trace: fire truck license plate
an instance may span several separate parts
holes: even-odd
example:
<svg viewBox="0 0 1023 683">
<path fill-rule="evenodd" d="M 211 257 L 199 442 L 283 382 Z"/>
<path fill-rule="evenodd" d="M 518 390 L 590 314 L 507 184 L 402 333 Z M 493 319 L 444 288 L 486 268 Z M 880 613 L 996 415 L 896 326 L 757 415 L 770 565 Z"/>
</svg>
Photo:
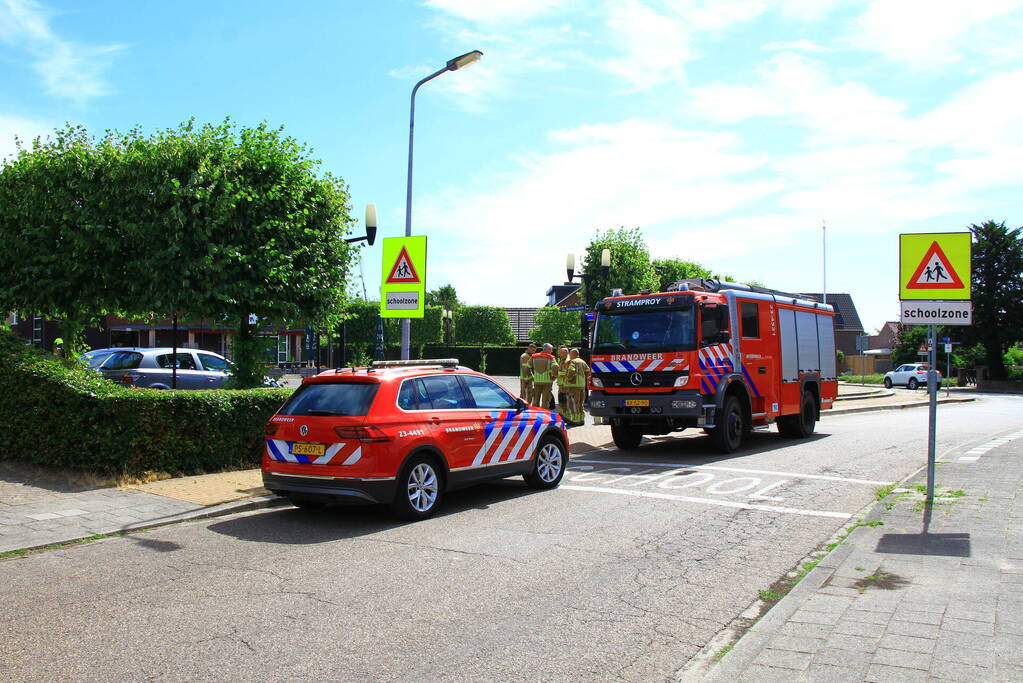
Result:
<svg viewBox="0 0 1023 683">
<path fill-rule="evenodd" d="M 297 442 L 292 444 L 291 454 L 313 456 L 321 456 L 325 454 L 325 445 L 321 443 L 303 443 Z"/>
<path fill-rule="evenodd" d="M 649 399 L 626 399 L 625 402 L 625 407 L 649 407 L 650 403 Z"/>
</svg>

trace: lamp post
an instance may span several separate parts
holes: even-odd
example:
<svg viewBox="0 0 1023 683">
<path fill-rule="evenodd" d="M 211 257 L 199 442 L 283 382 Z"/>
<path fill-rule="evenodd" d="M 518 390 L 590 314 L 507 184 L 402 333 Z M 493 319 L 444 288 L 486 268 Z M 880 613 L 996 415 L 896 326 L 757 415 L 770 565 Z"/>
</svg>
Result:
<svg viewBox="0 0 1023 683">
<path fill-rule="evenodd" d="M 414 122 L 415 106 L 415 97 L 419 88 L 429 81 L 449 71 L 453 71 L 464 68 L 480 60 L 483 52 L 475 50 L 447 61 L 445 67 L 419 81 L 412 90 L 410 101 L 410 115 L 407 182 L 405 224 L 405 237 L 411 236 L 412 196 Z M 401 325 L 401 360 L 409 360 L 410 332 L 410 318 L 403 318 Z"/>
<path fill-rule="evenodd" d="M 364 226 L 366 234 L 360 237 L 345 239 L 345 243 L 353 243 L 362 241 L 366 241 L 370 247 L 374 244 L 378 225 L 376 207 L 374 203 L 368 203 L 366 206 Z M 342 320 L 340 328 L 341 333 L 340 346 L 340 359 L 338 365 L 344 368 L 347 354 L 347 341 L 346 320 Z"/>
<path fill-rule="evenodd" d="M 445 308 L 442 313 L 444 326 L 444 340 L 446 345 L 451 345 L 451 327 L 453 320 L 453 311 Z"/>
<path fill-rule="evenodd" d="M 567 254 L 566 267 L 568 280 L 571 284 L 574 277 L 578 276 L 583 286 L 588 288 L 593 279 L 599 275 L 606 278 L 610 269 L 610 250 L 606 248 L 601 251 L 600 265 L 596 272 L 583 272 L 575 273 L 575 254 Z M 582 338 L 582 347 L 579 353 L 585 360 L 589 361 L 588 335 L 589 337 L 587 311 L 585 307 L 581 312 L 581 323 L 580 327 Z M 585 298 L 581 296 L 584 307 L 587 303 Z"/>
</svg>

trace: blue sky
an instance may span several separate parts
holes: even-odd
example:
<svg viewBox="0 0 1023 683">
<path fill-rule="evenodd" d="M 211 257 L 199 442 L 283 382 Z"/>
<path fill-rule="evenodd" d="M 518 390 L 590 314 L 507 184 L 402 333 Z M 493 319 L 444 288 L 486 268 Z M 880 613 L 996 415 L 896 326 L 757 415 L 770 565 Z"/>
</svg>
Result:
<svg viewBox="0 0 1023 683">
<path fill-rule="evenodd" d="M 417 96 L 413 233 L 429 235 L 429 288 L 451 282 L 469 304 L 539 306 L 549 285 L 563 281 L 566 253 L 581 253 L 596 230 L 640 226 L 654 256 L 693 259 L 715 270 L 789 291 L 821 291 L 821 224 L 827 223 L 827 290 L 852 293 L 868 332 L 897 316 L 899 232 L 957 231 L 988 218 L 1021 225 L 1023 58 L 1023 0 L 928 1 L 748 0 L 701 2 L 686 0 L 451 0 L 172 2 L 0 0 L 0 156 L 12 153 L 14 134 L 31 139 L 71 120 L 92 130 L 171 127 L 186 119 L 282 124 L 349 184 L 356 216 L 368 201 L 378 206 L 381 236 L 403 235 L 409 91 L 415 82 L 458 54 L 480 48 L 483 61 L 430 82 Z M 372 298 L 380 286 L 380 245 L 364 250 L 365 283 Z"/>
</svg>

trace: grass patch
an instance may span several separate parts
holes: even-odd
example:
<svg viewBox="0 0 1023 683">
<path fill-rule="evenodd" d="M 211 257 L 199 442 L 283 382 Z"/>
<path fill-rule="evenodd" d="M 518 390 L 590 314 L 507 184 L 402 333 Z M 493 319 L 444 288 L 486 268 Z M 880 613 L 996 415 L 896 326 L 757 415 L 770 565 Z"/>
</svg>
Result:
<svg viewBox="0 0 1023 683">
<path fill-rule="evenodd" d="M 722 648 L 713 656 L 713 662 L 720 662 L 729 652 L 733 650 L 734 645 L 729 645 Z"/>
<path fill-rule="evenodd" d="M 758 594 L 760 599 L 766 601 L 776 601 L 782 598 L 780 594 L 772 590 L 768 589 L 763 589 L 765 590 L 760 590 Z"/>
<path fill-rule="evenodd" d="M 107 534 L 98 534 L 83 538 L 51 544 L 35 548 L 27 549 L 21 549 L 0 553 L 0 561 L 28 555 L 49 550 L 60 549 L 89 543 L 109 538 L 122 536 L 129 532 L 121 531 Z"/>
<path fill-rule="evenodd" d="M 892 492 L 898 485 L 894 483 L 880 487 L 876 491 L 876 499 L 880 501 L 889 496 Z"/>
<path fill-rule="evenodd" d="M 796 576 L 791 578 L 789 582 L 793 587 L 800 582 L 811 570 L 819 564 L 819 560 L 814 560 L 803 563 L 797 572 Z"/>
<path fill-rule="evenodd" d="M 967 496 L 966 492 L 962 490 L 950 490 L 945 492 L 944 496 L 949 497 L 958 498 Z"/>
</svg>

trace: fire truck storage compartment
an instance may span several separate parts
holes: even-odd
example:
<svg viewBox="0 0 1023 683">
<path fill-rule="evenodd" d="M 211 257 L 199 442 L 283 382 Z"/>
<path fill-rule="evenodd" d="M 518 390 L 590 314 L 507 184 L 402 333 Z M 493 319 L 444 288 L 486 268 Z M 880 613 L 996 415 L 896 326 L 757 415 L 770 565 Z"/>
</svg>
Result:
<svg viewBox="0 0 1023 683">
<path fill-rule="evenodd" d="M 807 373 L 819 373 L 822 379 L 834 379 L 836 375 L 835 352 L 833 321 L 831 316 L 778 307 L 782 361 L 782 382 L 799 382 L 800 375 Z"/>
</svg>

